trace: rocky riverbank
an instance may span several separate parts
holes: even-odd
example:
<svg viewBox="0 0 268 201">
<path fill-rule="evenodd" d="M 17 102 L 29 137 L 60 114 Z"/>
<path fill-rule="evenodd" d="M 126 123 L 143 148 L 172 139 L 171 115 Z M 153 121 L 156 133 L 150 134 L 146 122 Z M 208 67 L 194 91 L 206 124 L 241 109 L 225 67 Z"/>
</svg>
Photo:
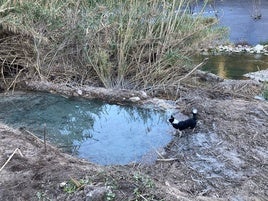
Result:
<svg viewBox="0 0 268 201">
<path fill-rule="evenodd" d="M 224 53 L 241 53 L 256 54 L 260 54 L 267 55 L 268 57 L 268 45 L 264 45 L 258 44 L 255 46 L 243 45 L 237 44 L 239 45 L 231 44 L 229 45 L 222 45 L 215 47 L 205 48 L 201 50 L 202 55 L 203 54 L 207 54 Z"/>
</svg>

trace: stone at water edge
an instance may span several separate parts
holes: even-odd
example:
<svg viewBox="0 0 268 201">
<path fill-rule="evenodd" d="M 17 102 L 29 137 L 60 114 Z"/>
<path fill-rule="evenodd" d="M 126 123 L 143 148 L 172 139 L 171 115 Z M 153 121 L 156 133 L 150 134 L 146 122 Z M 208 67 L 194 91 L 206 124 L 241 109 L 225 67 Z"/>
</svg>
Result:
<svg viewBox="0 0 268 201">
<path fill-rule="evenodd" d="M 253 47 L 253 51 L 257 53 L 260 53 L 264 50 L 264 46 L 259 44 L 257 44 L 257 45 Z"/>
<path fill-rule="evenodd" d="M 132 97 L 128 99 L 132 102 L 137 102 L 141 100 L 139 97 Z"/>
<path fill-rule="evenodd" d="M 268 68 L 267 70 L 263 70 L 255 72 L 251 72 L 244 75 L 244 76 L 252 79 L 255 80 L 263 82 L 267 82 L 268 80 Z"/>
</svg>

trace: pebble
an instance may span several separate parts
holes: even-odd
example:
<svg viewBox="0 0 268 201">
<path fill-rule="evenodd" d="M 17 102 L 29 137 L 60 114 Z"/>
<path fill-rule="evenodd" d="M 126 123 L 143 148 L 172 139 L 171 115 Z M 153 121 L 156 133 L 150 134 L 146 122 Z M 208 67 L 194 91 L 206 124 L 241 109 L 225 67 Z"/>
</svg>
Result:
<svg viewBox="0 0 268 201">
<path fill-rule="evenodd" d="M 132 102 L 137 102 L 141 100 L 141 98 L 137 97 L 132 97 L 128 99 Z"/>
<path fill-rule="evenodd" d="M 61 182 L 59 185 L 60 188 L 64 188 L 65 187 L 67 183 L 65 182 Z"/>
</svg>

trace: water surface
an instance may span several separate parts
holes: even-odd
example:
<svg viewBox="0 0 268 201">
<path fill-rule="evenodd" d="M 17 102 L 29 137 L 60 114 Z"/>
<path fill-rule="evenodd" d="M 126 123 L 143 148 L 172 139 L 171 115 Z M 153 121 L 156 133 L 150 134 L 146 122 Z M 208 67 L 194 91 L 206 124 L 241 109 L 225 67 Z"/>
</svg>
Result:
<svg viewBox="0 0 268 201">
<path fill-rule="evenodd" d="M 229 37 L 230 41 L 236 43 L 243 42 L 247 42 L 251 45 L 255 45 L 262 42 L 268 42 L 268 0 L 262 0 L 260 6 L 253 7 L 252 0 L 215 0 L 211 5 L 207 6 L 205 13 L 206 16 L 218 17 L 220 26 L 224 26 L 229 28 Z M 259 12 L 262 15 L 260 20 L 256 20 L 251 16 Z M 196 8 L 195 7 L 195 12 L 198 12 L 202 7 L 202 0 Z"/>
<path fill-rule="evenodd" d="M 225 54 L 206 56 L 203 55 L 195 56 L 194 60 L 196 64 L 197 63 L 201 62 L 205 57 L 209 57 L 209 59 L 207 63 L 202 67 L 202 70 L 210 72 L 219 76 L 223 78 L 234 79 L 248 79 L 243 76 L 243 75 L 250 72 L 255 72 L 255 71 L 268 69 L 268 56 L 264 55 L 256 54 L 248 54 L 240 53 L 242 54 L 234 53 L 232 54 Z"/>
<path fill-rule="evenodd" d="M 47 133 L 49 141 L 65 149 L 64 150 L 77 156 L 102 165 L 115 164 L 125 164 L 139 161 L 144 155 L 164 146 L 172 139 L 169 133 L 170 128 L 166 121 L 167 117 L 166 113 L 149 109 L 140 108 L 133 106 L 122 106 L 109 104 L 99 101 L 74 98 L 66 98 L 58 95 L 54 95 L 46 93 L 38 93 L 30 93 L 18 95 L 6 96 L 1 95 L 0 100 L 0 121 L 8 124 L 16 128 L 23 127 L 42 138 L 44 131 L 44 124 L 46 124 Z"/>
</svg>

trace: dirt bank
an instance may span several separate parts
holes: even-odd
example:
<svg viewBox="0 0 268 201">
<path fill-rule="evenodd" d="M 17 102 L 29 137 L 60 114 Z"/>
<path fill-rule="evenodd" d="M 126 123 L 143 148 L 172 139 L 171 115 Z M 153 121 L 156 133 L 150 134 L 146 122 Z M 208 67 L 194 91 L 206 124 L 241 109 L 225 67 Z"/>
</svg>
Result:
<svg viewBox="0 0 268 201">
<path fill-rule="evenodd" d="M 199 77 L 194 82 L 186 83 L 180 89 L 180 98 L 175 101 L 166 101 L 161 99 L 151 98 L 143 92 L 133 92 L 124 91 L 120 93 L 116 92 L 113 99 L 129 103 L 133 101 L 137 104 L 151 104 L 164 109 L 171 109 L 176 115 L 176 111 L 181 111 L 186 114 L 195 106 L 199 112 L 199 120 L 197 128 L 193 131 L 185 131 L 181 138 L 174 136 L 172 141 L 159 156 L 160 160 L 152 164 L 130 164 L 126 166 L 99 166 L 83 160 L 72 157 L 49 145 L 45 153 L 43 142 L 24 130 L 14 130 L 0 123 L 0 152 L 1 156 L 0 163 L 0 194 L 1 200 L 229 200 L 266 200 L 267 196 L 268 177 L 267 163 L 268 155 L 268 138 L 267 134 L 268 122 L 268 102 L 253 99 L 254 95 L 259 93 L 261 86 L 257 82 L 247 81 L 216 80 L 209 83 L 203 81 L 194 85 Z M 92 99 L 92 89 L 71 87 L 39 82 L 40 83 L 28 83 L 28 88 L 35 90 L 42 90 L 58 92 L 67 95 L 85 96 Z M 105 88 L 97 94 L 108 98 Z M 20 149 L 13 156 L 12 153 L 18 148 Z"/>
</svg>

